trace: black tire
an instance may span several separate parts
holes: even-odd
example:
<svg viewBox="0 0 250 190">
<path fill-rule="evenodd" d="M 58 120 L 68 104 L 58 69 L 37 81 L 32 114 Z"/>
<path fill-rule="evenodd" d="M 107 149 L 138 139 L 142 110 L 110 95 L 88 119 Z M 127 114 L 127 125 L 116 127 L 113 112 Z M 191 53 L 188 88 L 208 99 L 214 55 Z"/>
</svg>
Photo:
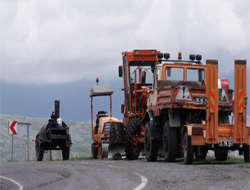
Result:
<svg viewBox="0 0 250 190">
<path fill-rule="evenodd" d="M 183 151 L 184 157 L 184 163 L 187 164 L 192 164 L 193 160 L 193 147 L 191 143 L 191 137 L 188 136 L 187 131 L 184 136 L 184 147 Z"/>
<path fill-rule="evenodd" d="M 124 125 L 121 123 L 119 123 L 115 126 L 117 127 L 116 132 L 117 130 L 117 141 L 122 142 L 124 141 L 125 135 Z"/>
<path fill-rule="evenodd" d="M 208 148 L 202 147 L 200 149 L 200 153 L 198 150 L 198 146 L 195 151 L 195 158 L 198 160 L 204 160 L 206 158 L 208 150 L 206 149 Z"/>
<path fill-rule="evenodd" d="M 44 149 L 42 145 L 39 145 L 38 140 L 37 138 L 36 140 L 36 157 L 37 161 L 42 161 L 43 159 Z"/>
<path fill-rule="evenodd" d="M 226 161 L 228 156 L 228 150 L 214 150 L 215 157 L 216 161 Z"/>
<path fill-rule="evenodd" d="M 244 149 L 244 160 L 246 163 L 250 163 L 250 146 L 245 146 Z"/>
<path fill-rule="evenodd" d="M 110 142 L 116 142 L 117 141 L 117 137 L 116 128 L 114 123 L 112 123 L 110 127 Z"/>
<path fill-rule="evenodd" d="M 98 148 L 96 147 L 95 143 L 92 143 L 91 146 L 91 154 L 93 159 L 97 159 L 98 152 Z"/>
<path fill-rule="evenodd" d="M 169 122 L 167 120 L 164 125 L 163 133 L 163 137 L 162 140 L 164 160 L 167 162 L 174 162 L 175 160 L 176 159 L 178 146 L 177 139 L 176 129 L 169 126 Z"/>
<path fill-rule="evenodd" d="M 127 158 L 127 159 L 132 160 L 138 159 L 140 152 L 140 148 L 141 150 L 140 144 L 138 140 L 138 138 L 140 135 L 141 128 L 140 123 L 141 122 L 137 119 L 132 118 L 128 123 L 128 124 L 125 131 L 125 139 L 124 143 L 125 147 L 125 151 Z"/>
<path fill-rule="evenodd" d="M 70 147 L 63 147 L 62 150 L 62 154 L 63 160 L 68 160 L 70 155 Z"/>
<path fill-rule="evenodd" d="M 149 122 L 147 122 L 145 127 L 144 140 L 144 147 L 147 161 L 156 161 L 157 159 L 157 155 L 158 149 L 157 142 L 153 141 L 152 139 L 152 135 L 150 130 L 150 126 Z"/>
</svg>

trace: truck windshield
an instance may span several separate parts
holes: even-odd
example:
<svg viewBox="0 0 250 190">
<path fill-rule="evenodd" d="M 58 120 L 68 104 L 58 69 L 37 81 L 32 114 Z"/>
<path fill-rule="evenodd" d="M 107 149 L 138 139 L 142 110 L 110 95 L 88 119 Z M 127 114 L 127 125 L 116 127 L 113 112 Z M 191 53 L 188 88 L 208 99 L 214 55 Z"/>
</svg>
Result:
<svg viewBox="0 0 250 190">
<path fill-rule="evenodd" d="M 205 75 L 204 69 L 191 68 L 187 68 L 187 81 L 199 81 L 201 82 L 203 79 L 204 81 Z"/>
<path fill-rule="evenodd" d="M 135 71 L 136 73 L 136 78 L 137 84 L 143 83 L 152 84 L 153 80 L 153 74 L 151 68 L 151 66 L 130 66 L 130 80 L 131 84 L 135 83 Z M 142 78 L 143 78 L 143 75 L 145 75 L 145 83 Z"/>
<path fill-rule="evenodd" d="M 174 80 L 183 81 L 184 76 L 184 72 L 183 68 L 167 67 L 166 70 L 166 80 Z"/>
</svg>

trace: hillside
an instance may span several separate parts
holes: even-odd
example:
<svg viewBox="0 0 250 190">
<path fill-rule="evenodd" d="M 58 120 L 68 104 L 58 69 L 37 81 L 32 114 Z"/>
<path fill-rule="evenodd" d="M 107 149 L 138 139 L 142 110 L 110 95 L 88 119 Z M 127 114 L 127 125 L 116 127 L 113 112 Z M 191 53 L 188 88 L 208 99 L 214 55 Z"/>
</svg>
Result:
<svg viewBox="0 0 250 190">
<path fill-rule="evenodd" d="M 46 124 L 49 118 L 32 118 L 21 116 L 0 115 L 0 145 L 1 149 L 0 154 L 0 160 L 11 160 L 11 136 L 8 132 L 8 121 L 28 122 L 31 123 L 31 133 L 29 139 L 29 150 L 30 160 L 36 160 L 35 149 L 35 137 L 41 127 Z M 63 121 L 69 126 L 72 140 L 73 144 L 71 150 L 71 157 L 76 157 L 91 156 L 90 147 L 92 141 L 91 136 L 91 124 L 86 122 Z M 27 154 L 27 136 L 23 135 L 14 135 L 13 140 L 14 148 L 14 152 L 13 156 L 14 160 L 18 160 L 23 161 L 28 159 Z M 61 158 L 61 151 L 52 151 L 52 158 L 54 159 Z M 46 153 L 44 159 L 49 159 L 49 153 Z"/>
</svg>

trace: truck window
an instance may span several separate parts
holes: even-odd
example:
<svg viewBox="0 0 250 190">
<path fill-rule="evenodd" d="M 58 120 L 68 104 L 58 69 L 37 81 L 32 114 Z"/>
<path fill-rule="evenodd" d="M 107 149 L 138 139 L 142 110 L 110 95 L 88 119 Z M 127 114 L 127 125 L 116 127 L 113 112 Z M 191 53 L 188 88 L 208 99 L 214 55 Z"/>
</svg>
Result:
<svg viewBox="0 0 250 190">
<path fill-rule="evenodd" d="M 128 102 L 130 102 L 129 89 L 130 91 L 129 86 L 130 88 L 129 82 L 129 78 L 128 74 L 129 76 L 128 69 L 128 59 L 126 58 L 125 57 L 124 62 L 125 78 L 125 86 L 126 100 L 127 108 L 129 112 L 130 110 L 130 103 Z"/>
<path fill-rule="evenodd" d="M 134 84 L 135 80 L 134 81 L 135 73 L 136 71 L 137 73 L 136 72 L 137 77 L 136 82 L 137 80 L 137 84 L 141 84 L 140 83 L 141 80 L 139 79 L 140 75 L 139 72 L 141 72 L 141 74 L 144 70 L 146 73 L 146 79 L 145 83 L 148 84 L 152 84 L 153 80 L 153 74 L 151 68 L 151 66 L 142 66 L 142 67 L 141 71 L 139 71 L 138 66 L 130 66 L 130 80 L 131 84 Z"/>
<path fill-rule="evenodd" d="M 184 72 L 183 68 L 167 67 L 166 70 L 166 80 L 174 80 L 183 81 L 184 76 Z"/>
<path fill-rule="evenodd" d="M 202 82 L 200 81 L 204 80 L 205 76 L 204 76 L 205 74 L 204 69 L 190 68 L 188 68 L 187 71 L 187 81 L 198 81 Z"/>
</svg>

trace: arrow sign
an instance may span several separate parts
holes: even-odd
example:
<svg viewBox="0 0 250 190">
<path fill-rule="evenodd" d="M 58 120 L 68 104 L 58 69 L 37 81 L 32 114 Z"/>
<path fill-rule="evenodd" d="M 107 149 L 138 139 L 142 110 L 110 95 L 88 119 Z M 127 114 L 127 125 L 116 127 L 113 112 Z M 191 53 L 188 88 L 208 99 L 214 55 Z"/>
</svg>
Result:
<svg viewBox="0 0 250 190">
<path fill-rule="evenodd" d="M 13 121 L 9 127 L 10 128 L 9 133 L 12 134 L 17 135 L 17 131 L 16 133 L 17 127 L 17 121 Z"/>
</svg>

